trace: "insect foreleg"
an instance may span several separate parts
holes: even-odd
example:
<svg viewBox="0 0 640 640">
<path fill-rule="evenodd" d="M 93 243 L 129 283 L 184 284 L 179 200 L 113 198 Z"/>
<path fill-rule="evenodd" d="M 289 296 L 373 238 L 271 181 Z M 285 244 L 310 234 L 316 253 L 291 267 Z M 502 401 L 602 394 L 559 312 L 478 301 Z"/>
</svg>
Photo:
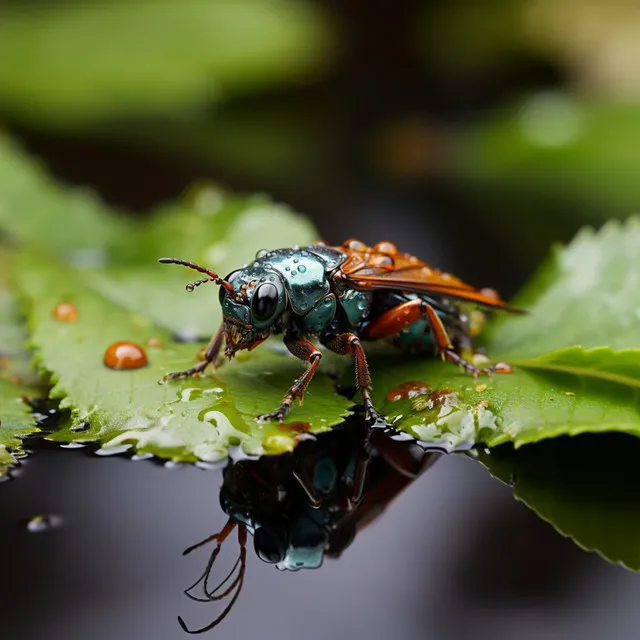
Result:
<svg viewBox="0 0 640 640">
<path fill-rule="evenodd" d="M 216 367 L 216 362 L 221 349 L 224 338 L 224 323 L 222 323 L 216 333 L 211 340 L 207 347 L 204 360 L 192 368 L 183 371 L 170 373 L 165 376 L 163 380 L 165 382 L 171 379 L 174 379 L 193 376 L 198 374 L 205 370 L 207 366 L 211 363 Z"/>
<path fill-rule="evenodd" d="M 322 342 L 330 349 L 340 355 L 353 354 L 355 358 L 356 377 L 357 383 L 361 393 L 362 400 L 365 410 L 365 418 L 368 420 L 377 420 L 379 416 L 376 411 L 371 400 L 369 389 L 371 385 L 371 379 L 365 353 L 359 338 L 355 334 L 349 333 L 344 333 L 326 339 Z"/>
<path fill-rule="evenodd" d="M 307 370 L 293 384 L 285 396 L 280 407 L 276 411 L 259 416 L 259 420 L 283 420 L 290 408 L 295 398 L 299 398 L 302 404 L 304 393 L 313 376 L 323 354 L 310 342 L 288 335 L 284 338 L 284 342 L 290 352 L 296 357 L 309 363 Z"/>
</svg>

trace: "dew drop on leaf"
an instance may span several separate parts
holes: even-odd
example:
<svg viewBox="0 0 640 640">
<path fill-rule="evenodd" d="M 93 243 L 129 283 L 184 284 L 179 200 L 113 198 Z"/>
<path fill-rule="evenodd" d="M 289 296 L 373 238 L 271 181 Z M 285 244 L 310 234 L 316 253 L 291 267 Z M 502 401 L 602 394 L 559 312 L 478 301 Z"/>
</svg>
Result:
<svg viewBox="0 0 640 640">
<path fill-rule="evenodd" d="M 78 317 L 78 311 L 77 307 L 73 304 L 68 302 L 61 302 L 54 307 L 52 314 L 55 319 L 61 322 L 74 322 Z"/>
<path fill-rule="evenodd" d="M 105 352 L 104 357 L 104 364 L 109 367 L 115 369 L 135 369 L 143 367 L 147 364 L 147 357 L 143 348 L 135 343 L 127 341 L 119 341 L 110 345 Z"/>
</svg>

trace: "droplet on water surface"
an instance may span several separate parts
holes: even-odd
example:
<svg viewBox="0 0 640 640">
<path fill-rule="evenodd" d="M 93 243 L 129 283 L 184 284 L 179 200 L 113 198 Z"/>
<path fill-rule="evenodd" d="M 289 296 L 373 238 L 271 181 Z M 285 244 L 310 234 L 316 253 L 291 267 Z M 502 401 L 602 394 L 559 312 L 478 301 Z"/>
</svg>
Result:
<svg viewBox="0 0 640 640">
<path fill-rule="evenodd" d="M 43 532 L 57 527 L 62 524 L 62 519 L 60 516 L 52 514 L 39 514 L 26 521 L 26 530 L 32 533 Z"/>
<path fill-rule="evenodd" d="M 115 369 L 135 369 L 143 367 L 147 364 L 147 357 L 143 348 L 135 343 L 127 341 L 119 341 L 110 345 L 105 352 L 104 357 L 104 364 L 109 367 Z"/>
<path fill-rule="evenodd" d="M 55 319 L 61 322 L 75 322 L 78 317 L 78 311 L 77 307 L 73 304 L 68 302 L 61 302 L 54 307 L 52 314 Z"/>
</svg>

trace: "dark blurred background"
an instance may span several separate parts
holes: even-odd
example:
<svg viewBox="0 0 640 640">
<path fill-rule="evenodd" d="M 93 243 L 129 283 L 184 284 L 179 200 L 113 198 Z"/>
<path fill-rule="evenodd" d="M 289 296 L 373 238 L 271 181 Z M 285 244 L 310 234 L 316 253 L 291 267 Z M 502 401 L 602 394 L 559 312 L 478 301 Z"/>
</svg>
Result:
<svg viewBox="0 0 640 640">
<path fill-rule="evenodd" d="M 0 125 L 23 141 L 62 181 L 89 186 L 120 209 L 142 216 L 195 181 L 213 181 L 246 192 L 267 192 L 313 218 L 323 239 L 337 243 L 352 235 L 371 243 L 387 239 L 478 286 L 492 286 L 508 296 L 516 292 L 556 241 L 568 241 L 579 227 L 640 211 L 640 5 L 629 0 L 496 0 L 474 1 L 360 0 L 104 1 L 0 0 Z M 471 460 L 450 456 L 416 482 L 378 525 L 358 538 L 342 560 L 305 574 L 283 575 L 250 557 L 247 585 L 236 610 L 216 633 L 221 637 L 399 638 L 636 638 L 639 618 L 631 603 L 640 593 L 634 576 L 574 547 L 523 507 Z M 154 465 L 41 452 L 24 466 L 22 476 L 1 486 L 0 545 L 3 551 L 0 609 L 9 638 L 179 638 L 175 616 L 187 607 L 180 591 L 198 574 L 198 558 L 180 559 L 180 551 L 224 521 L 216 503 L 220 474 L 189 469 L 170 471 Z M 41 511 L 63 514 L 64 527 L 34 536 L 19 527 L 19 519 Z"/>
</svg>

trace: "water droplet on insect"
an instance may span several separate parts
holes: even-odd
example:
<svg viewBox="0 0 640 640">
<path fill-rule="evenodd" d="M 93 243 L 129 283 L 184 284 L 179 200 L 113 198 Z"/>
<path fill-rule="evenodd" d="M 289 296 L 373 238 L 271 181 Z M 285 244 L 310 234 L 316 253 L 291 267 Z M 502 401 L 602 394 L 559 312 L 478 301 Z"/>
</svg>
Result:
<svg viewBox="0 0 640 640">
<path fill-rule="evenodd" d="M 292 246 L 292 248 L 295 252 L 296 251 L 300 250 L 300 245 L 295 244 L 295 245 Z"/>
<path fill-rule="evenodd" d="M 78 311 L 77 307 L 73 304 L 68 302 L 62 302 L 55 306 L 52 313 L 53 317 L 57 320 L 61 322 L 75 322 L 78 317 Z"/>
<path fill-rule="evenodd" d="M 292 277 L 296 275 L 296 271 L 292 271 L 291 274 Z"/>
<path fill-rule="evenodd" d="M 298 270 L 301 274 L 302 273 L 306 272 L 306 267 L 304 265 L 300 265 L 298 266 Z"/>
<path fill-rule="evenodd" d="M 266 249 L 262 249 L 256 252 L 256 259 L 259 259 L 267 255 L 270 252 Z"/>
<path fill-rule="evenodd" d="M 297 264 L 299 261 L 299 259 L 298 258 L 294 258 L 293 261 L 293 262 Z"/>
<path fill-rule="evenodd" d="M 147 359 L 146 354 L 142 347 L 133 342 L 125 341 L 119 341 L 110 345 L 105 352 L 104 357 L 104 364 L 113 369 L 135 369 L 143 367 L 147 364 Z"/>
<path fill-rule="evenodd" d="M 290 271 L 290 267 L 286 266 L 285 269 L 285 271 Z"/>
<path fill-rule="evenodd" d="M 53 514 L 39 514 L 34 516 L 26 522 L 26 529 L 31 533 L 38 533 L 50 530 L 59 526 L 62 524 L 62 519 L 60 516 Z"/>
</svg>

